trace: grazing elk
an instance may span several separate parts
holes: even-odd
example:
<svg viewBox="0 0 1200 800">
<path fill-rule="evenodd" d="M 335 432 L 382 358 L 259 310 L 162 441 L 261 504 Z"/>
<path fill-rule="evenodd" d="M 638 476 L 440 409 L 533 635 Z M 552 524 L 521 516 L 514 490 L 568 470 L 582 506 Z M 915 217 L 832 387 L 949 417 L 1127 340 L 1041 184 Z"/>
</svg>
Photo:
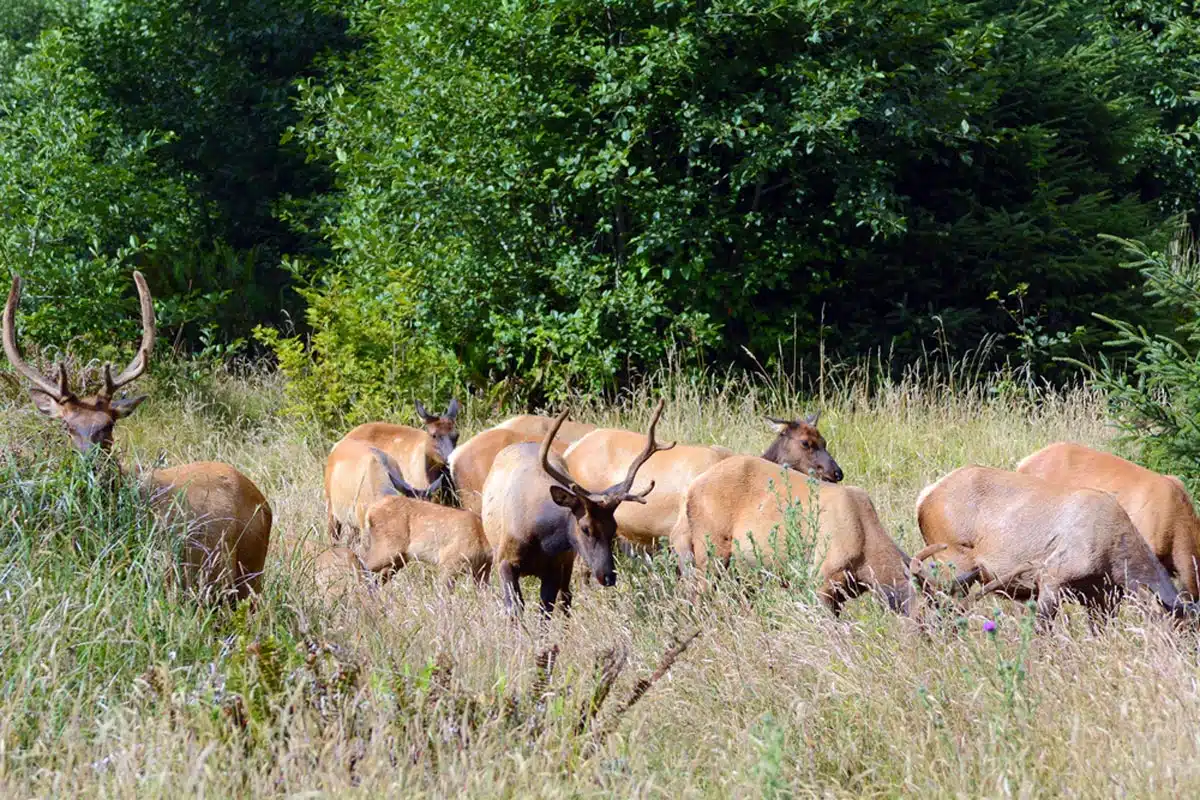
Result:
<svg viewBox="0 0 1200 800">
<path fill-rule="evenodd" d="M 912 612 L 913 592 L 909 581 L 908 558 L 883 528 L 868 494 L 860 488 L 825 482 L 811 483 L 800 474 L 762 458 L 742 455 L 726 458 L 696 479 L 684 493 L 670 539 L 685 574 L 695 567 L 704 570 L 710 553 L 727 567 L 734 556 L 760 558 L 769 565 L 779 554 L 776 549 L 787 542 L 787 516 L 800 524 L 815 516 L 815 529 L 798 532 L 820 562 L 819 573 L 822 583 L 818 593 L 828 610 L 837 615 L 845 601 L 871 589 L 894 610 L 907 614 Z"/>
<path fill-rule="evenodd" d="M 1200 600 L 1197 563 L 1200 558 L 1200 524 L 1191 499 L 1183 484 L 1178 478 L 1157 473 L 1112 454 L 1098 451 L 1075 443 L 1059 442 L 1048 446 L 1027 457 L 1017 467 L 1017 471 L 1072 488 L 1091 488 L 1113 493 L 1151 550 L 1172 576 L 1176 577 L 1190 600 Z"/>
<path fill-rule="evenodd" d="M 515 431 L 529 437 L 528 441 L 536 441 L 542 439 L 556 422 L 554 418 L 538 415 L 532 415 L 527 414 L 513 417 L 501 423 L 496 427 Z M 590 432 L 596 429 L 595 425 L 567 420 L 563 423 L 558 434 L 559 440 L 569 444 L 578 440 Z"/>
<path fill-rule="evenodd" d="M 643 548 L 654 547 L 660 540 L 668 538 L 676 523 L 682 495 L 698 476 L 734 453 L 725 447 L 679 446 L 667 452 L 656 454 L 643 467 L 642 476 L 655 482 L 656 489 L 645 505 L 633 504 L 620 507 L 616 514 L 617 530 L 621 537 Z M 645 437 L 639 433 L 618 429 L 596 429 L 568 447 L 564 457 L 571 474 L 587 485 L 607 485 L 619 480 L 620 470 L 645 444 Z M 819 414 L 800 420 L 769 419 L 778 434 L 762 457 L 768 461 L 787 465 L 803 474 L 813 473 L 824 481 L 837 482 L 843 478 L 843 472 L 828 452 L 825 439 L 816 427 Z"/>
<path fill-rule="evenodd" d="M 515 443 L 540 441 L 545 434 L 530 435 L 513 429 L 496 427 L 482 431 L 471 438 L 451 454 L 449 461 L 449 471 L 463 509 L 481 514 L 483 489 L 496 457 L 505 448 Z M 551 447 L 559 456 L 568 447 L 569 443 L 556 438 Z"/>
<path fill-rule="evenodd" d="M 182 512 L 189 526 L 182 561 L 184 587 L 214 597 L 242 599 L 258 591 L 270 539 L 272 512 L 263 495 L 249 479 L 227 463 L 200 462 L 150 472 L 142 476 L 156 509 L 169 519 Z M 97 395 L 79 396 L 71 391 L 66 366 L 59 362 L 57 383 L 50 381 L 23 360 L 17 343 L 15 318 L 21 295 L 21 280 L 15 274 L 3 317 L 3 350 L 15 370 L 32 384 L 31 396 L 35 406 L 45 415 L 61 421 L 78 451 L 111 450 L 115 423 L 133 412 L 146 397 L 117 398 L 117 391 L 131 384 L 146 371 L 155 340 L 156 331 L 152 296 L 140 271 L 133 274 L 139 296 L 143 331 L 141 346 L 131 363 L 114 378 L 110 364 L 103 366 L 104 387 Z"/>
<path fill-rule="evenodd" d="M 344 534 L 365 532 L 367 525 L 367 510 L 381 498 L 396 495 L 399 490 L 388 467 L 395 465 L 394 458 L 382 448 L 377 447 L 365 439 L 344 438 L 333 447 L 327 460 L 324 478 L 328 532 L 333 543 L 347 542 L 352 544 L 355 538 Z M 439 474 L 431 484 L 412 490 L 424 500 L 433 496 L 441 486 L 442 478 Z M 395 466 L 401 476 L 404 471 Z M 386 458 L 378 457 L 381 452 Z"/>
<path fill-rule="evenodd" d="M 1077 596 L 1088 610 L 1093 625 L 1106 619 L 1120 596 L 1144 587 L 1153 593 L 1165 609 L 1178 616 L 1194 614 L 1194 606 L 1181 600 L 1164 567 L 1154 556 L 1115 497 L 1106 492 L 1060 486 L 1030 475 L 973 465 L 955 470 L 921 491 L 916 507 L 920 529 L 929 551 L 944 544 L 937 558 L 954 566 L 956 587 L 965 591 L 975 582 L 985 582 L 985 592 L 1000 591 L 1016 599 L 1037 598 L 1037 612 L 1043 623 L 1053 619 L 1065 594 Z M 919 556 L 911 566 L 913 572 L 923 577 L 927 574 Z"/>
<path fill-rule="evenodd" d="M 571 601 L 570 581 L 576 553 L 580 555 L 598 582 L 609 587 L 617 581 L 613 562 L 614 512 L 624 502 L 642 503 L 654 488 L 653 482 L 641 493 L 630 492 L 639 470 L 655 453 L 670 449 L 673 445 L 660 446 L 655 440 L 655 429 L 663 407 L 660 401 L 650 423 L 645 446 L 628 467 L 622 480 L 600 492 L 589 491 L 573 478 L 561 456 L 551 453 L 552 443 L 568 412 L 562 412 L 541 443 L 520 443 L 509 446 L 497 456 L 483 493 L 483 525 L 493 550 L 509 613 L 517 613 L 523 604 L 519 583 L 521 575 L 537 575 L 541 581 L 541 603 L 544 613 L 550 614 L 557 599 L 567 611 Z"/>
<path fill-rule="evenodd" d="M 490 573 L 492 550 L 483 530 L 480 516 L 470 511 L 438 505 L 420 497 L 422 493 L 407 484 L 394 462 L 383 451 L 375 450 L 374 455 L 384 467 L 396 491 L 376 501 L 366 510 L 365 525 L 367 544 L 364 562 L 367 569 L 387 579 L 399 568 L 411 561 L 437 565 L 448 580 L 461 573 L 470 573 L 481 583 L 485 583 Z"/>
</svg>

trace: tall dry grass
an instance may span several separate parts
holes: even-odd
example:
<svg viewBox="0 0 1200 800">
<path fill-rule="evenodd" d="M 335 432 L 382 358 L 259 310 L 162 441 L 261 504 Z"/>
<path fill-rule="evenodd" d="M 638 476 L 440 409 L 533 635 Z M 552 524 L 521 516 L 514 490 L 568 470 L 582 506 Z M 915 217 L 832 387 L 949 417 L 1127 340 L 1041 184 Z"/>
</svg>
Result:
<svg viewBox="0 0 1200 800">
<path fill-rule="evenodd" d="M 173 536 L 142 511 L 134 494 L 97 487 L 54 430 L 18 397 L 0 401 L 0 792 L 7 796 L 301 795 L 530 796 L 990 795 L 1181 796 L 1200 787 L 1196 641 L 1135 602 L 1101 636 L 1090 636 L 1080 614 L 1069 612 L 1053 634 L 1034 635 L 1022 608 L 981 602 L 964 617 L 946 616 L 926 634 L 863 598 L 839 621 L 783 588 L 727 581 L 695 608 L 680 598 L 668 555 L 651 564 L 622 561 L 618 587 L 579 586 L 573 616 L 540 627 L 533 609 L 520 626 L 508 623 L 496 588 L 444 590 L 427 570 L 406 569 L 374 598 L 353 592 L 331 603 L 313 591 L 311 560 L 323 547 L 322 465 L 328 437 L 276 414 L 282 389 L 272 374 L 192 380 L 159 372 L 150 402 L 118 429 L 120 450 L 139 463 L 226 460 L 246 472 L 269 496 L 277 519 L 264 596 L 255 613 L 199 610 L 158 583 Z M 827 375 L 821 427 L 849 481 L 869 490 L 889 531 L 910 551 L 919 543 L 912 506 L 920 487 L 953 467 L 972 462 L 1008 467 L 1036 448 L 1059 438 L 1106 446 L 1102 401 L 1082 389 L 1030 398 L 1019 382 L 932 371 L 892 381 L 862 369 Z M 759 453 L 771 438 L 763 417 L 812 410 L 784 380 L 665 377 L 662 436 Z M 583 420 L 640 428 L 651 412 L 648 390 L 608 407 L 576 403 Z M 701 634 L 637 704 L 617 713 L 676 640 L 698 628 Z M 463 425 L 469 433 L 495 420 L 493 410 L 468 402 Z M 994 636 L 981 631 L 984 617 L 1000 621 Z"/>
</svg>

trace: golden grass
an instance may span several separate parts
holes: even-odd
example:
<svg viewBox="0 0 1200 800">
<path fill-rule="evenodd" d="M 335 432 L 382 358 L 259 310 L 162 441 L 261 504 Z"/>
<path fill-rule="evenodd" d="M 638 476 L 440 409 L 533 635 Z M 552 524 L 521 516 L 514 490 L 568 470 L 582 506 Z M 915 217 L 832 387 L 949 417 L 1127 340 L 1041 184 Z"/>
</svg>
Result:
<svg viewBox="0 0 1200 800">
<path fill-rule="evenodd" d="M 651 567 L 626 563 L 615 589 L 578 585 L 574 615 L 540 627 L 533 607 L 520 627 L 507 622 L 495 584 L 481 594 L 466 582 L 446 592 L 428 570 L 406 569 L 374 599 L 363 594 L 325 603 L 312 589 L 311 559 L 323 546 L 322 464 L 329 440 L 275 414 L 282 391 L 274 375 L 162 387 L 118 432 L 119 445 L 142 461 L 225 460 L 240 467 L 268 494 L 276 522 L 265 597 L 254 619 L 206 616 L 182 604 L 146 615 L 97 589 L 81 605 L 65 584 L 23 567 L 16 546 L 4 551 L 16 566 L 1 568 L 0 643 L 0 793 L 4 796 L 319 795 L 504 796 L 1035 796 L 1182 796 L 1200 788 L 1200 740 L 1193 721 L 1200 708 L 1195 636 L 1176 631 L 1143 604 L 1129 603 L 1105 634 L 1090 637 L 1080 613 L 1068 613 L 1052 634 L 1033 635 L 1023 608 L 988 601 L 923 633 L 863 598 L 840 621 L 780 588 L 723 584 L 697 609 L 679 598 L 668 558 Z M 972 462 L 1008 467 L 1038 447 L 1060 438 L 1106 446 L 1101 400 L 1082 390 L 1045 396 L 1033 405 L 993 384 L 969 391 L 915 378 L 866 392 L 865 381 L 846 380 L 834 389 L 820 425 L 849 481 L 869 490 L 886 526 L 910 552 L 919 544 L 912 507 L 919 488 L 951 468 Z M 777 384 L 751 390 L 745 383 L 670 381 L 661 436 L 760 453 L 771 437 L 761 414 L 800 414 L 805 405 Z M 70 457 L 31 408 L 1 400 L 0 447 L 48 460 Z M 109 681 L 79 671 L 80 649 L 101 633 L 139 654 Z M 702 634 L 640 702 L 619 719 L 610 716 L 638 680 L 651 675 L 672 640 L 696 627 Z M 612 649 L 629 654 L 606 705 L 580 728 L 580 709 L 597 684 L 596 665 Z M 614 408 L 582 407 L 580 419 L 640 428 L 653 404 L 637 392 Z M 494 420 L 490 411 L 467 403 L 467 434 Z M 540 679 L 536 658 L 556 645 L 559 656 L 548 678 Z M 980 629 L 984 616 L 1000 620 L 994 637 Z"/>
</svg>

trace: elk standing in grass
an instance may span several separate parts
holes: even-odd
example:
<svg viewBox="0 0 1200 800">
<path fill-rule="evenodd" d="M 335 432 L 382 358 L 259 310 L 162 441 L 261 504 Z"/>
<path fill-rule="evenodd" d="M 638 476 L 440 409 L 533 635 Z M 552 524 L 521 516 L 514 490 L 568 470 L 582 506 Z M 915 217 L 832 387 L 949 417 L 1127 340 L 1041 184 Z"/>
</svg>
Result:
<svg viewBox="0 0 1200 800">
<path fill-rule="evenodd" d="M 1027 457 L 1017 466 L 1017 471 L 1071 488 L 1092 488 L 1112 493 L 1129 516 L 1134 526 L 1169 573 L 1178 578 L 1182 589 L 1192 601 L 1200 600 L 1200 586 L 1198 582 L 1198 562 L 1200 558 L 1200 525 L 1191 498 L 1183 484 L 1178 478 L 1157 473 L 1112 454 L 1098 451 L 1074 443 L 1060 442 L 1048 446 Z"/>
<path fill-rule="evenodd" d="M 699 476 L 734 453 L 724 447 L 680 446 L 667 452 L 656 454 L 644 465 L 641 475 L 655 482 L 655 494 L 644 504 L 622 505 L 615 514 L 618 535 L 642 548 L 651 548 L 670 535 L 675 526 L 683 494 Z M 618 429 L 596 429 L 569 447 L 564 456 L 570 473 L 587 485 L 607 485 L 619 480 L 622 468 L 645 446 L 645 436 L 639 433 Z M 768 461 L 788 465 L 803 475 L 811 473 L 824 480 L 834 482 L 842 480 L 843 472 L 830 455 L 824 438 L 817 429 L 818 413 L 803 420 L 785 420 L 767 417 L 778 434 L 762 457 Z"/>
<path fill-rule="evenodd" d="M 497 455 L 508 446 L 523 442 L 536 442 L 544 438 L 545 432 L 534 435 L 510 428 L 495 427 L 478 433 L 453 452 L 449 460 L 449 470 L 462 508 L 478 514 L 482 512 L 482 497 L 483 489 Z M 556 438 L 551 446 L 555 453 L 561 455 L 570 443 Z"/>
<path fill-rule="evenodd" d="M 241 599 L 258 590 L 269 544 L 272 521 L 271 510 L 259 489 L 235 468 L 224 463 L 201 462 L 153 471 L 143 477 L 156 508 L 170 518 L 178 508 L 185 516 L 189 526 L 181 565 L 185 587 L 214 597 Z M 133 412 L 146 397 L 118 398 L 116 392 L 142 376 L 148 365 L 156 334 L 152 297 L 141 273 L 133 273 L 140 300 L 143 336 L 137 355 L 123 371 L 113 378 L 110 364 L 103 367 L 104 388 L 95 395 L 81 397 L 71 392 L 65 364 L 59 363 L 57 383 L 48 380 L 23 360 L 17 343 L 15 317 L 21 294 L 21 280 L 15 274 L 3 317 L 3 349 L 14 369 L 32 384 L 31 395 L 35 406 L 44 414 L 62 422 L 76 448 L 84 453 L 96 447 L 111 451 L 115 423 Z"/>
<path fill-rule="evenodd" d="M 697 478 L 683 495 L 671 541 L 685 575 L 694 568 L 705 569 L 710 553 L 726 567 L 735 555 L 757 559 L 774 568 L 790 540 L 806 551 L 794 554 L 818 562 L 818 596 L 835 615 L 846 601 L 871 589 L 894 610 L 910 614 L 913 595 L 909 580 L 908 558 L 883 528 L 869 496 L 860 488 L 822 482 L 811 483 L 804 475 L 772 462 L 752 456 L 734 456 L 720 462 Z M 813 530 L 788 530 L 789 524 L 804 529 L 809 521 L 816 521 Z"/>
<path fill-rule="evenodd" d="M 655 453 L 670 449 L 675 445 L 659 446 L 653 434 L 663 407 L 660 401 L 651 421 L 645 446 L 628 467 L 621 481 L 599 492 L 588 491 L 573 478 L 561 456 L 550 452 L 556 433 L 568 414 L 564 410 L 541 443 L 519 443 L 508 447 L 497 456 L 483 493 L 483 525 L 492 548 L 509 612 L 516 613 L 523 604 L 519 583 L 522 574 L 540 577 L 542 610 L 549 615 L 557 599 L 568 610 L 571 600 L 570 580 L 576 554 L 580 555 L 598 582 L 609 587 L 616 581 L 612 549 L 616 526 L 613 514 L 623 502 L 642 503 L 654 488 L 653 482 L 641 493 L 630 492 L 639 470 Z"/>
<path fill-rule="evenodd" d="M 1087 608 L 1094 624 L 1105 619 L 1121 595 L 1143 588 L 1153 593 L 1164 608 L 1175 615 L 1194 614 L 1194 606 L 1183 601 L 1163 568 L 1113 495 L 1098 490 L 1063 487 L 1029 475 L 979 466 L 969 466 L 955 470 L 921 492 L 916 507 L 921 534 L 929 546 L 945 545 L 937 560 L 952 563 L 958 588 L 968 590 L 973 582 L 986 582 L 985 592 L 1000 591 L 1016 599 L 1037 598 L 1038 617 L 1044 622 L 1054 617 L 1065 594 L 1077 597 Z M 913 573 L 926 574 L 927 567 L 914 558 Z"/>
</svg>

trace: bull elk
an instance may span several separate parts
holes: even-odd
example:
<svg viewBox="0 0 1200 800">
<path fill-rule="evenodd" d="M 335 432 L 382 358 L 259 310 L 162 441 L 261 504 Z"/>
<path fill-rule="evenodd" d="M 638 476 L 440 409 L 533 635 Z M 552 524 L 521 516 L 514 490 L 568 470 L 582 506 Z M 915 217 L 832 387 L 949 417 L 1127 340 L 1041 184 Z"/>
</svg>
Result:
<svg viewBox="0 0 1200 800">
<path fill-rule="evenodd" d="M 952 564 L 958 589 L 968 590 L 973 583 L 983 582 L 985 592 L 1001 592 L 1017 599 L 1037 599 L 1037 613 L 1043 623 L 1053 619 L 1064 596 L 1076 596 L 1088 610 L 1093 626 L 1105 619 L 1122 595 L 1143 588 L 1152 592 L 1167 611 L 1178 616 L 1195 614 L 1195 607 L 1181 599 L 1164 567 L 1154 556 L 1115 497 L 1104 491 L 1063 487 L 1026 474 L 973 465 L 953 471 L 922 491 L 916 505 L 919 526 L 929 551 L 940 549 L 937 559 Z M 913 572 L 925 577 L 926 569 L 919 556 L 912 565 Z"/>
<path fill-rule="evenodd" d="M 367 569 L 387 579 L 398 569 L 413 561 L 437 565 L 448 580 L 462 573 L 472 574 L 480 584 L 486 582 L 490 572 L 492 553 L 490 545 L 484 534 L 480 516 L 474 512 L 434 504 L 408 484 L 392 460 L 383 451 L 375 450 L 374 454 L 387 473 L 396 491 L 376 501 L 365 512 L 365 530 L 368 543 L 363 561 Z"/>
<path fill-rule="evenodd" d="M 623 502 L 642 503 L 655 487 L 653 482 L 641 493 L 632 493 L 632 486 L 640 468 L 656 453 L 669 449 L 675 445 L 660 446 L 655 439 L 655 430 L 663 405 L 660 401 L 650 423 L 645 446 L 628 467 L 621 481 L 597 493 L 584 488 L 571 474 L 562 457 L 551 452 L 554 439 L 568 412 L 562 412 L 539 445 L 531 442 L 513 444 L 500 452 L 486 481 L 483 496 L 483 526 L 491 545 L 509 613 L 516 613 L 524 606 L 519 584 L 522 575 L 536 575 L 541 581 L 541 603 L 544 614 L 550 615 L 557 600 L 568 611 L 571 600 L 570 580 L 576 554 L 580 555 L 597 581 L 606 587 L 615 584 L 616 576 L 613 559 L 614 513 Z"/>
<path fill-rule="evenodd" d="M 818 597 L 836 616 L 845 602 L 869 590 L 881 597 L 893 610 L 907 614 L 912 612 L 913 592 L 909 581 L 908 558 L 884 529 L 869 496 L 861 488 L 826 482 L 811 483 L 780 465 L 758 457 L 742 455 L 726 458 L 696 479 L 684 493 L 670 539 L 685 574 L 693 568 L 705 569 L 710 554 L 727 567 L 734 556 L 761 558 L 769 564 L 780 556 L 778 546 L 787 542 L 787 515 L 806 520 L 816 511 L 816 527 L 809 542 L 815 556 L 820 556 Z"/>
<path fill-rule="evenodd" d="M 734 454 L 725 447 L 679 446 L 667 452 L 657 454 L 646 463 L 641 475 L 655 481 L 656 491 L 645 505 L 624 505 L 616 513 L 617 530 L 621 537 L 643 548 L 650 548 L 669 536 L 675 526 L 683 494 L 698 476 Z M 564 456 L 571 474 L 588 485 L 605 485 L 619 480 L 619 471 L 645 444 L 645 437 L 639 433 L 618 429 L 596 429 L 569 447 Z M 826 441 L 816 426 L 819 418 L 818 413 L 802 420 L 768 419 L 778 433 L 762 457 L 768 461 L 786 465 L 804 474 L 812 473 L 825 481 L 836 482 L 843 478 L 842 470 L 828 453 Z"/>
<path fill-rule="evenodd" d="M 509 445 L 525 442 L 539 442 L 546 433 L 532 435 L 509 428 L 495 427 L 476 434 L 450 455 L 449 470 L 462 508 L 480 514 L 482 510 L 482 491 L 497 455 Z M 554 452 L 561 455 L 570 443 L 556 438 L 552 444 Z"/>
<path fill-rule="evenodd" d="M 249 479 L 227 463 L 200 462 L 154 471 L 142 476 L 157 511 L 170 518 L 176 508 L 184 513 L 189 528 L 183 554 L 182 573 L 185 587 L 207 594 L 242 599 L 258 591 L 270 539 L 272 513 L 263 495 Z M 95 448 L 111 451 L 115 422 L 131 414 L 146 397 L 118 398 L 116 392 L 131 384 L 146 371 L 155 340 L 156 330 L 152 296 L 140 271 L 133 274 L 139 296 L 143 333 L 138 352 L 128 366 L 114 377 L 110 363 L 103 366 L 104 387 L 95 395 L 79 396 L 71 391 L 66 366 L 60 361 L 57 367 L 57 382 L 50 381 L 24 361 L 17 343 L 15 320 L 23 283 L 15 274 L 3 316 L 3 350 L 15 370 L 32 384 L 30 391 L 33 403 L 42 414 L 62 422 L 76 448 L 83 453 Z"/>
<path fill-rule="evenodd" d="M 1059 442 L 1037 451 L 1018 464 L 1017 471 L 1072 488 L 1092 488 L 1113 493 L 1151 550 L 1172 576 L 1177 577 L 1184 591 L 1192 601 L 1200 599 L 1197 564 L 1200 559 L 1200 525 L 1191 498 L 1183 484 L 1178 478 L 1157 473 L 1112 454 L 1098 451 L 1075 443 Z"/>
</svg>

